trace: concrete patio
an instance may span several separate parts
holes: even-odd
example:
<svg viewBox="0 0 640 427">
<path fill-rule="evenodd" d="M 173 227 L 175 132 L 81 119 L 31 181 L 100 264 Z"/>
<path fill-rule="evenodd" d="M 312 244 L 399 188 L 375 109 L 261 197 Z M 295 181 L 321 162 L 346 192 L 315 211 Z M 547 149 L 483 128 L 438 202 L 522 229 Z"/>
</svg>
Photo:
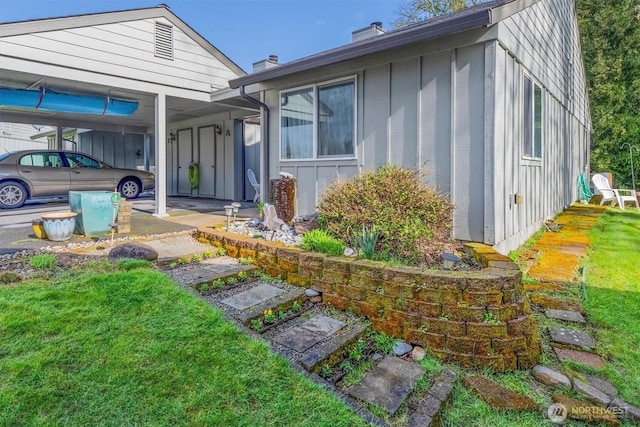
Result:
<svg viewBox="0 0 640 427">
<path fill-rule="evenodd" d="M 214 227 L 226 222 L 224 207 L 231 201 L 184 197 L 171 197 L 167 199 L 167 209 L 169 216 L 162 218 L 157 218 L 152 215 L 155 208 L 155 202 L 153 198 L 143 196 L 133 201 L 131 221 L 131 233 L 119 235 L 115 237 L 138 237 L 142 238 L 146 236 L 187 231 L 196 228 Z M 65 242 L 55 242 L 36 238 L 31 226 L 31 221 L 40 217 L 45 213 L 68 211 L 69 207 L 67 200 L 49 200 L 44 202 L 31 203 L 19 209 L 11 210 L 0 210 L 0 254 L 10 254 L 25 250 L 35 250 L 49 246 L 56 246 L 77 243 L 97 242 L 111 237 L 109 233 L 99 236 L 86 236 L 74 234 L 71 239 Z M 243 202 L 238 214 L 237 218 L 249 218 L 257 215 L 257 209 L 252 202 Z"/>
</svg>

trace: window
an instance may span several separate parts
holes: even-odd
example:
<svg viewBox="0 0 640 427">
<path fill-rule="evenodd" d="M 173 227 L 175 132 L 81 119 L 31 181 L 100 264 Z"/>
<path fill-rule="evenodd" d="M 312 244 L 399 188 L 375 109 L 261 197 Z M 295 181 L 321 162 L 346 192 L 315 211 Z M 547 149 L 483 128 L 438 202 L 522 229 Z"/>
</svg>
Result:
<svg viewBox="0 0 640 427">
<path fill-rule="evenodd" d="M 41 153 L 32 153 L 24 156 L 19 159 L 19 164 L 25 166 L 48 167 L 61 167 L 62 163 L 59 154 L 56 152 L 43 152 Z"/>
<path fill-rule="evenodd" d="M 68 162 L 70 167 L 74 168 L 75 167 L 100 168 L 100 164 L 95 160 L 87 156 L 81 154 L 73 153 L 65 153 Z"/>
<path fill-rule="evenodd" d="M 523 156 L 533 158 L 541 159 L 542 151 L 542 90 L 540 86 L 535 83 L 532 79 L 525 75 L 524 77 L 523 116 L 524 123 L 523 127 L 524 137 L 523 135 L 524 145 Z"/>
<path fill-rule="evenodd" d="M 354 157 L 355 125 L 355 84 L 353 80 L 321 85 L 281 92 L 280 108 L 281 124 L 281 159 L 304 159 L 350 157 Z"/>
</svg>

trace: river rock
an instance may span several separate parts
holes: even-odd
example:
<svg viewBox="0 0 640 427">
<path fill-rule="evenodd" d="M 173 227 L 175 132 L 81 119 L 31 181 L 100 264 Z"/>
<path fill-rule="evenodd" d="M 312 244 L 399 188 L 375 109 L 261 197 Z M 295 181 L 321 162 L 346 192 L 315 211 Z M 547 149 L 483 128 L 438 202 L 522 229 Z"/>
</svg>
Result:
<svg viewBox="0 0 640 427">
<path fill-rule="evenodd" d="M 153 248 L 151 246 L 139 243 L 126 243 L 121 245 L 117 246 L 110 250 L 108 257 L 110 261 L 115 261 L 121 259 L 141 259 L 151 261 L 157 260 L 158 256 L 157 251 Z"/>
<path fill-rule="evenodd" d="M 572 385 L 570 379 L 566 376 L 561 373 L 540 365 L 536 365 L 532 370 L 532 374 L 535 379 L 539 382 L 546 385 L 553 387 L 563 387 L 567 389 L 571 389 Z"/>
<path fill-rule="evenodd" d="M 419 346 L 415 346 L 412 351 L 411 354 L 412 360 L 417 361 L 423 360 L 426 354 L 425 349 Z"/>
<path fill-rule="evenodd" d="M 412 351 L 413 350 L 413 346 L 403 341 L 397 341 L 393 346 L 393 350 L 394 354 L 398 356 L 402 356 Z"/>
</svg>

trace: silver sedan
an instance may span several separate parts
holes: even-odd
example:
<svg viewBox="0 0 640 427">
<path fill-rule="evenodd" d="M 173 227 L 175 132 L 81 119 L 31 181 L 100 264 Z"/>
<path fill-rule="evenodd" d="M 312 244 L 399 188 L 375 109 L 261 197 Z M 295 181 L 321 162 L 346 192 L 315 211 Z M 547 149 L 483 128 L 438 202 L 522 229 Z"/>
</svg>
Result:
<svg viewBox="0 0 640 427">
<path fill-rule="evenodd" d="M 141 192 L 154 189 L 156 179 L 152 173 L 133 169 L 114 168 L 84 153 L 58 150 L 27 150 L 0 154 L 0 208 L 19 208 L 29 199 L 44 197 L 67 196 L 69 191 L 110 190 L 117 188 L 124 198 L 131 199 L 136 198 Z"/>
</svg>

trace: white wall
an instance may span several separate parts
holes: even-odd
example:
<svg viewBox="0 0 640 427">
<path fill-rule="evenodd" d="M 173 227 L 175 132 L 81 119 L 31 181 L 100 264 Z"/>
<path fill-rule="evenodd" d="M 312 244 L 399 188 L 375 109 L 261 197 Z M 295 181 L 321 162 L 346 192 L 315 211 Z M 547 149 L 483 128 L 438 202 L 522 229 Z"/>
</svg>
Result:
<svg viewBox="0 0 640 427">
<path fill-rule="evenodd" d="M 3 152 L 31 149 L 47 149 L 47 138 L 44 137 L 34 141 L 30 137 L 39 133 L 39 129 L 29 124 L 23 124 L 0 122 L 0 153 L 5 153 Z"/>
</svg>

